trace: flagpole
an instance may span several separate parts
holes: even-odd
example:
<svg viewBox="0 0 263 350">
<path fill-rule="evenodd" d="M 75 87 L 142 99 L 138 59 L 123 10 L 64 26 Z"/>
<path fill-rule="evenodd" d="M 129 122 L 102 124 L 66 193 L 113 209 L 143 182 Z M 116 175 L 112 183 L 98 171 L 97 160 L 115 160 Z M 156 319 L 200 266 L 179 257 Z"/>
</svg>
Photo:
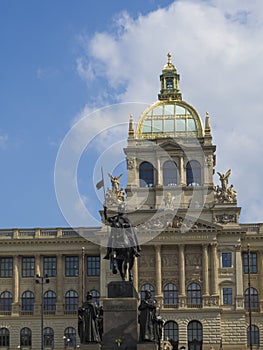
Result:
<svg viewBox="0 0 263 350">
<path fill-rule="evenodd" d="M 82 247 L 82 304 L 84 303 L 85 297 L 85 272 L 84 274 L 85 268 L 85 249 L 86 248 Z"/>
<path fill-rule="evenodd" d="M 104 179 L 103 168 L 101 165 L 101 172 L 103 184 L 104 199 L 104 201 L 103 205 L 105 202 L 106 197 L 105 190 L 105 184 Z"/>
</svg>

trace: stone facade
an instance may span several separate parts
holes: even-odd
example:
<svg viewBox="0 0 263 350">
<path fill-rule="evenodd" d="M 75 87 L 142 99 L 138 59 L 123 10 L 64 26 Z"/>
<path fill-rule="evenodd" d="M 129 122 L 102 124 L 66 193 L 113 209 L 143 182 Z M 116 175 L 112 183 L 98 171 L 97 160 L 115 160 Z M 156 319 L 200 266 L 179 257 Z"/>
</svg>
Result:
<svg viewBox="0 0 263 350">
<path fill-rule="evenodd" d="M 160 99 L 143 113 L 136 128 L 130 119 L 127 147 L 123 150 L 127 158 L 128 181 L 125 201 L 129 210 L 129 217 L 135 227 L 142 247 L 141 257 L 136 260 L 134 267 L 134 286 L 140 296 L 145 289 L 151 289 L 158 303 L 158 311 L 165 319 L 164 338 L 165 344 L 171 343 L 174 350 L 183 347 L 200 350 L 220 349 L 229 350 L 244 350 L 248 348 L 248 328 L 250 324 L 249 311 L 251 312 L 253 348 L 263 349 L 263 224 L 243 224 L 239 222 L 240 209 L 237 204 L 237 195 L 232 185 L 227 184 L 232 171 L 218 174 L 221 185 L 215 185 L 214 178 L 216 159 L 208 114 L 205 115 L 205 127 L 195 109 L 184 101 L 179 90 L 179 76 L 169 56 L 168 62 L 162 69 Z M 0 229 L 0 349 L 41 349 L 41 301 L 45 299 L 43 319 L 45 349 L 57 349 L 76 348 L 80 346 L 77 331 L 77 307 L 81 305 L 88 290 L 100 299 L 100 305 L 107 304 L 107 285 L 120 277 L 111 273 L 108 261 L 103 259 L 109 232 L 103 223 L 101 227 L 85 229 L 85 233 L 67 228 L 53 229 Z M 92 234 L 101 245 L 92 243 L 83 237 Z M 43 277 L 43 296 L 41 283 L 36 284 L 36 274 Z M 47 272 L 49 283 L 45 283 Z"/>
</svg>

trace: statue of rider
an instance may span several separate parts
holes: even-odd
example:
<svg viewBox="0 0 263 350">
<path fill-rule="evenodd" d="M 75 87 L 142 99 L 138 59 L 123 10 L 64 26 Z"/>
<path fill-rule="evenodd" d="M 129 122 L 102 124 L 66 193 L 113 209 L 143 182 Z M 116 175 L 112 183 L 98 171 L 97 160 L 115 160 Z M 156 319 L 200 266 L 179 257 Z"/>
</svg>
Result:
<svg viewBox="0 0 263 350">
<path fill-rule="evenodd" d="M 105 220 L 111 227 L 111 233 L 108 241 L 107 248 L 107 252 L 104 258 L 105 259 L 109 260 L 114 247 L 119 244 L 117 243 L 119 242 L 114 243 L 116 238 L 115 236 L 116 230 L 120 229 L 118 230 L 124 229 L 127 236 L 129 240 L 128 245 L 129 246 L 133 248 L 133 251 L 134 257 L 139 257 L 140 255 L 141 248 L 138 242 L 138 240 L 134 229 L 132 226 L 128 217 L 124 215 L 125 209 L 125 205 L 126 204 L 122 203 L 118 205 L 118 214 L 114 216 L 108 217 L 107 212 L 107 208 L 108 207 L 104 206 L 104 214 Z"/>
</svg>

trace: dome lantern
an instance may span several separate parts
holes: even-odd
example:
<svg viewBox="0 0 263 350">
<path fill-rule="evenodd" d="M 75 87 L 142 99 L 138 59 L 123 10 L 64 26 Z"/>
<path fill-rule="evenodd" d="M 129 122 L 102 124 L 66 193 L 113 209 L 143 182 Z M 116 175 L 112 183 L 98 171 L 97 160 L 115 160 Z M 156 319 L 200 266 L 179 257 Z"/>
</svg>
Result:
<svg viewBox="0 0 263 350">
<path fill-rule="evenodd" d="M 167 100 L 182 100 L 182 96 L 179 89 L 179 84 L 180 76 L 181 75 L 177 74 L 177 70 L 176 67 L 172 64 L 171 59 L 171 53 L 169 52 L 167 56 L 168 56 L 168 60 L 167 64 L 163 67 L 162 72 L 160 76 L 161 88 L 159 95 L 158 93 L 158 98 L 160 101 Z"/>
</svg>

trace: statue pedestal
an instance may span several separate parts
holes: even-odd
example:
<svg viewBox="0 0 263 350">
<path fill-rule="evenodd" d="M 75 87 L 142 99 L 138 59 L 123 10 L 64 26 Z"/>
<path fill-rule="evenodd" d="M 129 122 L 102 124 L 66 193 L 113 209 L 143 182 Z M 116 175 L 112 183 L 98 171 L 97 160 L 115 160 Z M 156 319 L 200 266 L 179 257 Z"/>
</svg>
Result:
<svg viewBox="0 0 263 350">
<path fill-rule="evenodd" d="M 101 344 L 97 343 L 90 343 L 86 344 L 80 344 L 80 345 L 79 349 L 82 350 L 101 350 Z"/>
<path fill-rule="evenodd" d="M 119 281 L 115 282 L 110 282 L 108 285 L 108 298 L 137 298 L 138 300 L 138 295 L 134 287 L 132 282 L 124 281 Z"/>
<path fill-rule="evenodd" d="M 156 343 L 152 342 L 140 342 L 142 343 L 138 343 L 137 346 L 137 350 L 158 350 L 158 345 Z"/>
<path fill-rule="evenodd" d="M 138 304 L 137 299 L 133 298 L 109 298 L 104 300 L 103 305 L 103 327 L 102 350 L 108 350 L 117 349 L 118 345 L 118 340 L 121 340 L 121 348 L 128 350 L 136 350 L 138 338 Z"/>
</svg>

